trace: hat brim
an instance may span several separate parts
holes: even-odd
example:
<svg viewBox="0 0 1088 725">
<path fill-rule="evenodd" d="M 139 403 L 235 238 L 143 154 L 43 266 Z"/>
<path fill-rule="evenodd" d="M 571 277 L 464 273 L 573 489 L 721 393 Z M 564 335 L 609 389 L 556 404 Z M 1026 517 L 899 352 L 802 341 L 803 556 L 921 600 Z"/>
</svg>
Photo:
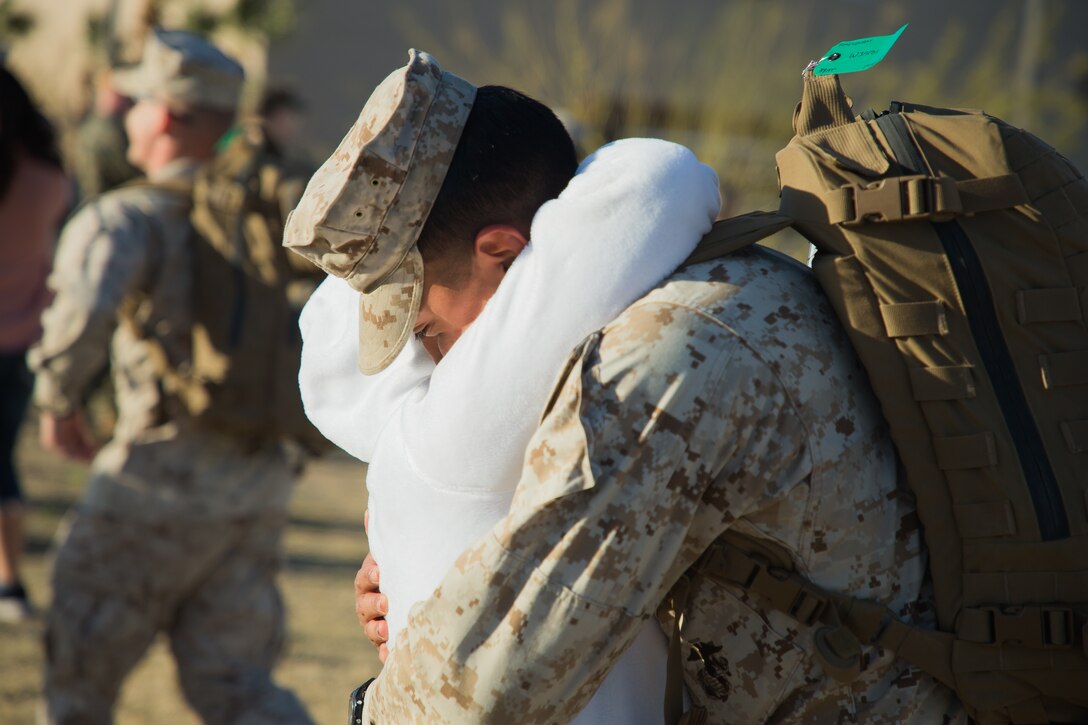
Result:
<svg viewBox="0 0 1088 725">
<path fill-rule="evenodd" d="M 388 367 L 404 347 L 412 333 L 422 300 L 423 280 L 423 260 L 418 250 L 414 245 L 400 264 L 372 291 L 360 294 L 358 368 L 364 375 L 372 375 Z"/>
</svg>

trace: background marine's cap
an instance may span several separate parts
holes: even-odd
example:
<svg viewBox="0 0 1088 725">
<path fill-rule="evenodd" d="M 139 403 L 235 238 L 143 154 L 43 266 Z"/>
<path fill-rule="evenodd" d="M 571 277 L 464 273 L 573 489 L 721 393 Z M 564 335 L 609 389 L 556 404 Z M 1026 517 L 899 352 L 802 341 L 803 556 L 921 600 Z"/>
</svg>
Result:
<svg viewBox="0 0 1088 725">
<path fill-rule="evenodd" d="M 357 120 L 333 154 L 312 177 L 301 200 L 287 221 L 283 244 L 331 274 L 341 277 L 360 293 L 359 368 L 365 374 L 373 374 L 387 367 L 406 344 L 413 328 L 422 297 L 423 263 L 415 244 L 442 185 L 477 93 L 474 85 L 443 70 L 430 55 L 412 49 L 407 66 L 391 73 L 373 92 Z"/>
<path fill-rule="evenodd" d="M 129 68 L 115 70 L 113 76 L 115 86 L 120 93 L 136 98 L 155 98 L 163 101 L 232 112 L 237 107 L 244 79 L 244 71 L 239 63 L 199 36 L 188 32 L 157 29 L 148 36 L 140 63 Z"/>
</svg>

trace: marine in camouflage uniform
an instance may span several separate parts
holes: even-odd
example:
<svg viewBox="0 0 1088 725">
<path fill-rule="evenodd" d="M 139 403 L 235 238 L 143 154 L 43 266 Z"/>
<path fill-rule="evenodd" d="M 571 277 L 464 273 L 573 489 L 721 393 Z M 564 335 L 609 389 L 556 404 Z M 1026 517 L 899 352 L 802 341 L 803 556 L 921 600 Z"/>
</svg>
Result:
<svg viewBox="0 0 1088 725">
<path fill-rule="evenodd" d="M 49 722 L 107 722 L 122 683 L 160 631 L 169 635 L 185 697 L 206 722 L 309 722 L 308 716 L 295 696 L 272 683 L 271 670 L 283 644 L 284 610 L 275 584 L 293 472 L 280 445 L 233 439 L 199 430 L 162 391 L 161 349 L 184 353 L 189 344 L 191 244 L 187 201 L 179 193 L 152 186 L 193 179 L 197 161 L 181 157 L 151 174 L 151 184 L 114 190 L 89 203 L 64 227 L 51 284 L 57 296 L 43 318 L 44 337 L 30 354 L 38 376 L 34 398 L 46 415 L 61 419 L 78 413 L 84 395 L 110 356 L 120 414 L 113 439 L 94 458 L 83 504 L 57 555 L 53 577 L 54 600 L 47 622 L 45 691 Z M 238 96 L 241 67 L 195 36 L 165 32 L 151 37 L 141 72 L 160 71 L 159 88 L 169 92 L 172 81 L 217 78 L 220 85 L 180 100 L 197 103 Z"/>
<path fill-rule="evenodd" d="M 772 251 L 756 248 L 679 270 L 573 351 L 530 445 L 510 513 L 481 541 L 462 555 L 429 600 L 414 606 L 382 673 L 365 691 L 361 720 L 374 723 L 567 722 L 584 706 L 645 621 L 656 616 L 666 633 L 673 631 L 672 599 L 686 599 L 680 656 L 689 703 L 711 723 L 966 722 L 952 691 L 878 648 L 865 649 L 862 675 L 848 685 L 827 676 L 813 654 L 813 630 L 755 602 L 741 589 L 687 573 L 706 548 L 725 532 L 737 531 L 783 548 L 801 573 L 828 589 L 883 602 L 908 621 L 933 625 L 924 585 L 925 557 L 913 501 L 897 484 L 894 451 L 866 378 L 830 308 L 806 268 Z M 399 351 L 396 341 L 419 307 L 416 238 L 450 160 L 432 153 L 458 139 L 455 112 L 430 129 L 414 105 L 442 97 L 441 86 L 464 81 L 422 74 L 415 53 L 401 84 L 379 86 L 353 131 L 315 177 L 288 226 L 285 242 L 364 292 L 361 317 L 360 366 L 382 367 Z M 432 152 L 420 170 L 412 162 L 372 181 L 366 171 L 372 155 L 409 158 L 416 137 Z M 384 199 L 366 192 L 384 179 L 401 189 Z M 386 265 L 403 260 L 391 277 Z"/>
<path fill-rule="evenodd" d="M 670 589 L 713 540 L 732 529 L 783 545 L 805 574 L 827 588 L 885 602 L 909 621 L 930 622 L 930 611 L 919 599 L 925 563 L 913 501 L 896 486 L 894 453 L 867 382 L 836 319 L 808 272 L 774 252 L 755 249 L 678 272 L 574 351 L 528 453 L 510 513 L 483 541 L 462 556 L 429 601 L 415 608 L 381 676 L 367 691 L 367 717 L 374 722 L 565 722 L 581 709 L 645 619 L 657 615 L 668 634 Z M 928 676 L 873 649 L 861 678 L 848 686 L 826 676 L 812 655 L 812 631 L 777 612 L 764 612 L 741 591 L 701 577 L 690 584 L 682 656 L 691 703 L 706 708 L 709 723 L 946 722 L 961 717 L 953 694 Z"/>
</svg>

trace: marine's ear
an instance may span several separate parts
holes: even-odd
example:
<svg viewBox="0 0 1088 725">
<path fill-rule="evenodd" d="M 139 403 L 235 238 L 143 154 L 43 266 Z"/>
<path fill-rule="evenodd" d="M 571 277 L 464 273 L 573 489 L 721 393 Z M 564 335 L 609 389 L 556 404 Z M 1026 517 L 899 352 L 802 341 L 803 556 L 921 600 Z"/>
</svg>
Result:
<svg viewBox="0 0 1088 725">
<path fill-rule="evenodd" d="M 516 257 L 521 253 L 528 243 L 527 235 L 515 226 L 508 224 L 496 224 L 485 227 L 478 232 L 474 241 L 473 253 L 477 264 L 486 267 L 501 267 L 504 271 L 508 269 Z"/>
</svg>

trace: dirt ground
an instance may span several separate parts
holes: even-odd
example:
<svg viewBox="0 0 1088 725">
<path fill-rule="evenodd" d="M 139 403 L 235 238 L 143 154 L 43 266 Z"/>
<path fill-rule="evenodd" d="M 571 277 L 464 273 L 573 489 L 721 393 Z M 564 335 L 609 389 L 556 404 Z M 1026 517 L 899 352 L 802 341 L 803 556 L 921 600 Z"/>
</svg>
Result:
<svg viewBox="0 0 1088 725">
<path fill-rule="evenodd" d="M 344 721 L 347 696 L 356 685 L 375 675 L 381 665 L 354 618 L 352 594 L 352 578 L 367 550 L 362 526 L 365 498 L 363 483 L 365 467 L 342 456 L 329 456 L 310 465 L 295 492 L 286 539 L 286 565 L 279 582 L 288 606 L 288 638 L 285 653 L 275 672 L 276 680 L 299 695 L 318 724 Z M 24 579 L 36 607 L 41 611 L 49 604 L 48 572 L 53 556 L 53 539 L 67 512 L 79 501 L 86 470 L 47 454 L 36 444 L 36 431 L 29 425 L 24 427 L 18 455 L 28 507 L 27 550 L 24 560 Z M 38 618 L 19 625 L 0 624 L 0 725 L 33 724 L 41 692 L 42 624 Z M 122 725 L 200 722 L 182 698 L 166 642 L 158 640 L 125 685 L 116 710 L 116 722 Z"/>
</svg>

